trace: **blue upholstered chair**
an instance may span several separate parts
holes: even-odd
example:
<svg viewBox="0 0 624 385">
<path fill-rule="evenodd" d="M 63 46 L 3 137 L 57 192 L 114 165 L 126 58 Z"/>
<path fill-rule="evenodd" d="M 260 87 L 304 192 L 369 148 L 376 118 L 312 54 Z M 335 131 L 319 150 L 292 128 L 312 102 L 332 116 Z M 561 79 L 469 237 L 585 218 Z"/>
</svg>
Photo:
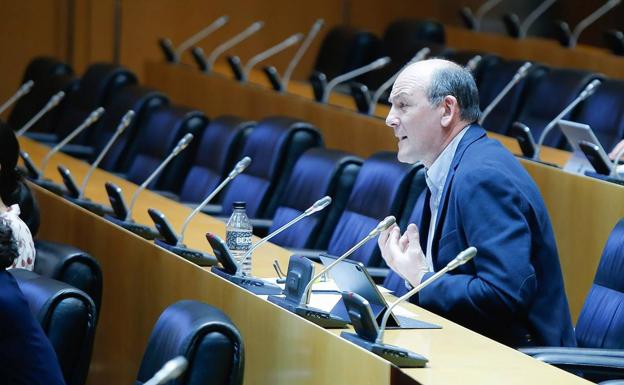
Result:
<svg viewBox="0 0 624 385">
<path fill-rule="evenodd" d="M 223 193 L 222 208 L 221 215 L 230 216 L 232 209 L 232 204 L 236 201 L 245 201 L 247 205 L 246 210 L 249 217 L 254 218 L 272 218 L 294 166 L 300 155 L 310 148 L 322 146 L 322 138 L 320 132 L 310 124 L 300 120 L 287 117 L 272 117 L 261 120 L 250 134 L 239 157 L 249 156 L 253 160 L 245 172 L 232 181 Z"/>
<path fill-rule="evenodd" d="M 30 271 L 19 269 L 12 269 L 11 272 L 28 302 L 32 313 L 39 322 L 44 332 L 50 341 L 56 353 L 65 381 L 67 385 L 81 385 L 85 383 L 89 367 L 95 331 L 97 315 L 93 301 L 83 292 L 65 283 L 51 279 Z"/>
<path fill-rule="evenodd" d="M 115 133 L 122 117 L 131 109 L 136 113 L 134 119 L 124 132 L 114 143 L 100 164 L 100 168 L 113 172 L 118 172 L 127 168 L 128 164 L 131 160 L 130 154 L 135 142 L 138 130 L 144 120 L 148 119 L 151 113 L 157 109 L 169 104 L 167 97 L 161 93 L 148 88 L 136 85 L 131 85 L 122 88 L 106 101 L 105 106 L 106 112 L 100 120 L 99 124 L 86 131 L 82 137 L 77 138 L 76 142 L 93 147 L 92 154 L 88 160 L 93 161 L 99 154 L 107 143 Z"/>
<path fill-rule="evenodd" d="M 108 99 L 117 91 L 123 87 L 129 85 L 136 84 L 137 80 L 135 75 L 127 69 L 116 65 L 105 63 L 97 63 L 89 66 L 87 70 L 81 78 L 79 88 L 68 96 L 59 112 L 59 116 L 54 123 L 54 131 L 59 137 L 63 137 L 73 130 L 94 110 L 98 107 L 103 106 Z"/>
<path fill-rule="evenodd" d="M 141 364 L 137 378 L 136 384 L 141 385 L 151 378 L 167 361 L 180 355 L 184 356 L 189 362 L 186 372 L 170 384 L 181 385 L 239 385 L 243 383 L 244 365 L 244 346 L 242 338 L 237 328 L 225 314 L 216 308 L 201 302 L 189 300 L 184 300 L 172 304 L 162 313 L 152 331 Z"/>
<path fill-rule="evenodd" d="M 331 255 L 339 256 L 363 238 L 383 219 L 389 215 L 393 215 L 399 220 L 409 195 L 410 188 L 417 166 L 398 162 L 395 152 L 379 152 L 366 159 L 358 175 L 346 206 L 336 226 L 326 251 Z M 370 241 L 349 257 L 358 261 L 369 267 L 379 267 L 383 265 L 378 247 L 375 241 Z"/>
<path fill-rule="evenodd" d="M 484 128 L 490 131 L 499 133 L 506 134 L 515 120 L 521 105 L 526 96 L 527 84 L 531 81 L 538 81 L 547 72 L 545 67 L 534 64 L 528 76 L 518 82 L 491 112 L 483 123 Z M 476 78 L 479 92 L 480 107 L 483 111 L 497 96 L 512 79 L 515 74 L 525 61 L 509 61 L 501 59 L 491 64 L 487 71 L 481 71 L 478 78 Z"/>
<path fill-rule="evenodd" d="M 192 133 L 194 138 L 190 145 L 168 164 L 166 168 L 150 184 L 147 188 L 169 191 L 177 193 L 189 169 L 191 160 L 197 147 L 197 138 L 200 137 L 207 123 L 207 119 L 201 112 L 183 107 L 171 105 L 155 109 L 140 124 L 133 148 L 128 149 L 130 161 L 129 167 L 125 171 L 125 178 L 137 184 L 142 184 L 171 152 L 182 137 L 188 133 Z"/>
<path fill-rule="evenodd" d="M 515 120 L 524 124 L 529 127 L 536 142 L 547 124 L 569 105 L 591 81 L 602 76 L 597 74 L 573 69 L 551 69 L 542 77 L 533 79 L 529 82 L 527 91 Z M 544 144 L 551 147 L 560 147 L 565 145 L 563 135 L 559 129 L 553 129 L 544 140 Z M 570 119 L 570 113 L 563 118 Z"/>
<path fill-rule="evenodd" d="M 332 203 L 327 208 L 304 219 L 273 238 L 272 242 L 284 247 L 293 248 L 325 249 L 338 220 L 344 209 L 361 166 L 362 160 L 350 154 L 340 151 L 321 148 L 314 148 L 305 152 L 296 163 L 284 191 L 283 197 L 279 204 L 268 232 L 272 232 L 282 226 L 302 213 L 316 201 L 324 196 L 332 196 Z"/>
<path fill-rule="evenodd" d="M 606 79 L 593 95 L 580 105 L 573 115 L 571 120 L 590 125 L 601 145 L 609 152 L 624 136 L 624 81 L 613 79 Z"/>
<path fill-rule="evenodd" d="M 579 316 L 575 330 L 578 348 L 543 347 L 520 349 L 524 352 L 538 359 L 577 373 L 582 372 L 586 378 L 596 381 L 617 378 L 624 378 L 624 279 L 624 220 L 620 220 L 611 233 L 604 248 L 592 286 Z"/>
<path fill-rule="evenodd" d="M 198 143 L 198 148 L 189 171 L 182 185 L 179 198 L 182 202 L 199 203 L 223 181 L 232 168 L 241 158 L 240 153 L 248 137 L 256 123 L 239 117 L 231 116 L 221 116 L 212 120 L 203 132 L 202 136 L 196 139 Z M 219 203 L 221 197 L 217 196 L 211 203 Z"/>
</svg>

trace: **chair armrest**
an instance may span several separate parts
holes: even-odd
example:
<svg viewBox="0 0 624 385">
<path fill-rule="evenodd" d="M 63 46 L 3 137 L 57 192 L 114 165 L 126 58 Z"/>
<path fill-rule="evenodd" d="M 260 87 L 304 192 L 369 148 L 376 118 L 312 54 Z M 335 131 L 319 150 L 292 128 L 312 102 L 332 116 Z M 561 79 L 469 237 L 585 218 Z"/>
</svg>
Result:
<svg viewBox="0 0 624 385">
<path fill-rule="evenodd" d="M 52 133 L 38 132 L 28 132 L 23 135 L 31 139 L 41 142 L 43 142 L 49 145 L 53 145 L 59 141 L 59 139 L 57 135 Z"/>
<path fill-rule="evenodd" d="M 376 283 L 383 283 L 384 280 L 389 273 L 390 269 L 389 268 L 381 267 L 368 267 L 366 268 L 369 274 L 373 279 Z"/>
<path fill-rule="evenodd" d="M 215 204 L 208 204 L 200 211 L 203 213 L 208 215 L 215 216 L 215 217 L 221 215 L 223 209 L 221 205 Z"/>
<path fill-rule="evenodd" d="M 321 263 L 320 258 L 320 254 L 327 255 L 327 251 L 325 250 L 303 249 L 290 249 L 290 251 L 294 254 L 303 256 L 317 263 Z"/>
<path fill-rule="evenodd" d="M 154 192 L 169 199 L 176 201 L 179 201 L 179 196 L 176 194 L 170 191 L 162 190 L 152 190 L 152 192 Z"/>
<path fill-rule="evenodd" d="M 624 360 L 620 357 L 595 355 L 573 354 L 542 353 L 534 356 L 534 358 L 570 372 L 576 373 L 581 372 L 586 377 L 598 377 L 601 379 L 616 379 L 624 377 Z"/>
<path fill-rule="evenodd" d="M 604 381 L 599 383 L 599 385 L 624 385 L 624 379 L 616 379 L 614 380 L 610 380 Z"/>
<path fill-rule="evenodd" d="M 550 354 L 563 355 L 568 354 L 573 355 L 596 356 L 606 356 L 624 359 L 624 350 L 618 349 L 583 348 L 577 347 L 532 347 L 528 348 L 523 348 L 517 349 L 521 352 L 531 356 L 535 356 L 541 354 Z"/>
<path fill-rule="evenodd" d="M 62 148 L 62 152 L 79 159 L 85 160 L 89 160 L 93 158 L 95 154 L 95 150 L 94 147 L 76 144 L 67 144 Z"/>
</svg>

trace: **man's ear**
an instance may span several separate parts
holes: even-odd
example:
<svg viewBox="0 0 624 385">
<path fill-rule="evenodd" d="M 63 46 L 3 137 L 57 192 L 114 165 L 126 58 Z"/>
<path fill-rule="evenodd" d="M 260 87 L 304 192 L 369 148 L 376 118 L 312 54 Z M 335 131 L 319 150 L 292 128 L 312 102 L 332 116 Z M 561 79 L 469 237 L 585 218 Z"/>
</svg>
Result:
<svg viewBox="0 0 624 385">
<path fill-rule="evenodd" d="M 443 114 L 441 118 L 441 125 L 446 128 L 451 127 L 458 118 L 460 113 L 459 109 L 459 105 L 457 100 L 454 96 L 448 95 L 443 99 L 441 107 L 443 108 Z"/>
</svg>

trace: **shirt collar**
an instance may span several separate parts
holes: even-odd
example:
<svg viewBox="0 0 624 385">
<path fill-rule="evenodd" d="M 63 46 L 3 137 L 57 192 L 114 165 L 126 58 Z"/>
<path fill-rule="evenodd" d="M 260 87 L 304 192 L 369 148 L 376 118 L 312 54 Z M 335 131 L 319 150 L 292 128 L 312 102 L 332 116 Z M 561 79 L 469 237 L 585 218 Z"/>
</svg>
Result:
<svg viewBox="0 0 624 385">
<path fill-rule="evenodd" d="M 426 170 L 425 179 L 428 187 L 431 192 L 432 201 L 437 206 L 449 171 L 458 146 L 461 140 L 467 131 L 468 126 L 461 130 L 438 156 L 431 166 Z"/>
</svg>

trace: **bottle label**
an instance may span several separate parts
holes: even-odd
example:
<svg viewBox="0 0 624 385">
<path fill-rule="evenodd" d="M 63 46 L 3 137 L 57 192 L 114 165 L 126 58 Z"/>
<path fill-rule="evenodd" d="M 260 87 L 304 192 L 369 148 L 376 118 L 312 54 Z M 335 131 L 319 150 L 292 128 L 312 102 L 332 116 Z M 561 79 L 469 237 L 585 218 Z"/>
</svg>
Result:
<svg viewBox="0 0 624 385">
<path fill-rule="evenodd" d="M 252 232 L 248 230 L 246 231 L 226 231 L 226 244 L 230 251 L 247 251 L 251 248 L 252 242 Z"/>
</svg>

